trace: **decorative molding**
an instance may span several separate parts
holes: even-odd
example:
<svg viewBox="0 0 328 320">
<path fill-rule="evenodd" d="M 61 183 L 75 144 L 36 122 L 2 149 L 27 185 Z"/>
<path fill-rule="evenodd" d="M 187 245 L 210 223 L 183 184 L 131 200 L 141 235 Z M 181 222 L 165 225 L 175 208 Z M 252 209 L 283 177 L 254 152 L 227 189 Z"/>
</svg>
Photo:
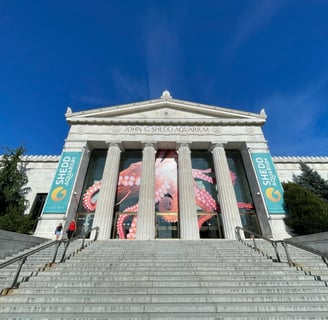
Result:
<svg viewBox="0 0 328 320">
<path fill-rule="evenodd" d="M 172 99 L 172 97 L 169 91 L 168 90 L 164 90 L 161 96 L 161 99 Z"/>
<path fill-rule="evenodd" d="M 305 162 L 314 163 L 316 162 L 321 163 L 328 163 L 328 156 L 273 156 L 272 158 L 274 162 L 291 163 Z M 59 161 L 60 157 L 60 155 L 26 155 L 22 157 L 23 162 L 24 161 Z M 0 154 L 0 161 L 2 157 Z"/>
<path fill-rule="evenodd" d="M 272 158 L 274 162 L 287 163 L 296 163 L 300 162 L 311 163 L 328 163 L 328 156 L 273 156 Z M 22 161 L 29 162 L 27 161 L 34 162 L 40 161 L 39 162 L 45 161 L 43 162 L 50 162 L 48 161 L 54 162 L 59 161 L 60 157 L 60 155 L 26 155 L 22 157 Z M 0 161 L 2 157 L 0 154 Z M 217 144 L 221 144 L 219 143 L 214 143 Z"/>
<path fill-rule="evenodd" d="M 239 119 L 235 118 L 223 119 L 185 119 L 187 118 L 179 119 L 141 119 L 137 119 L 133 118 L 129 119 L 123 118 L 96 118 L 92 117 L 88 118 L 83 118 L 76 117 L 67 119 L 68 123 L 75 124 L 85 124 L 106 125 L 110 124 L 117 125 L 207 125 L 205 126 L 212 125 L 214 126 L 219 125 L 236 125 L 243 126 L 255 125 L 259 126 L 264 124 L 265 120 L 257 118 L 249 119 Z"/>
<path fill-rule="evenodd" d="M 306 163 L 314 163 L 318 162 L 319 163 L 323 163 L 327 162 L 328 164 L 328 156 L 273 156 L 272 158 L 274 162 L 291 163 L 305 162 Z"/>
<path fill-rule="evenodd" d="M 123 115 L 126 116 L 130 114 L 132 118 L 134 113 L 138 113 L 148 111 L 158 110 L 164 107 L 194 113 L 199 115 L 204 114 L 208 116 L 232 118 L 232 117 L 245 118 L 245 119 L 254 118 L 261 120 L 265 122 L 267 116 L 263 112 L 259 114 L 217 106 L 203 104 L 169 98 L 168 99 L 169 93 L 163 94 L 163 98 L 121 105 L 109 106 L 101 108 L 87 110 L 71 113 L 66 113 L 67 122 L 75 118 L 84 118 L 88 117 L 92 118 L 97 117 L 115 117 Z"/>
<path fill-rule="evenodd" d="M 22 157 L 22 161 L 25 162 L 58 162 L 60 158 L 60 155 L 56 156 L 52 155 L 26 155 Z M 1 156 L 0 158 L 1 160 Z"/>
</svg>

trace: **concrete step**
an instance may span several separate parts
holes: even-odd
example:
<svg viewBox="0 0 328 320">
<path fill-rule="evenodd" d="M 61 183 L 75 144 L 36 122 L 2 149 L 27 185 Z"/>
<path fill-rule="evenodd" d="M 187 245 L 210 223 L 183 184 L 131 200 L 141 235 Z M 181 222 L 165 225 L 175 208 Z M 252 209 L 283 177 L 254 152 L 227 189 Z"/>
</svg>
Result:
<svg viewBox="0 0 328 320">
<path fill-rule="evenodd" d="M 5 304 L 36 303 L 42 304 L 47 303 L 66 303 L 68 302 L 73 304 L 80 303 L 100 303 L 98 304 L 107 303 L 177 303 L 235 303 L 258 302 L 306 302 L 328 302 L 328 297 L 326 293 L 311 295 L 307 293 L 299 293 L 291 295 L 287 293 L 278 295 L 274 294 L 259 295 L 255 294 L 229 294 L 225 293 L 217 294 L 211 294 L 207 293 L 200 296 L 196 291 L 194 294 L 188 293 L 173 293 L 141 294 L 133 294 L 128 292 L 120 294 L 114 292 L 111 294 L 96 294 L 88 296 L 83 296 L 66 292 L 62 294 L 54 294 L 50 292 L 32 296 L 28 295 L 22 295 L 8 297 Z"/>
<path fill-rule="evenodd" d="M 307 314 L 295 312 L 277 312 L 267 313 L 258 312 L 254 313 L 238 312 L 231 313 L 221 312 L 219 314 L 207 313 L 203 312 L 198 314 L 194 312 L 190 313 L 186 312 L 182 313 L 174 313 L 168 312 L 164 314 L 158 313 L 147 313 L 143 312 L 141 313 L 129 314 L 115 313 L 111 312 L 110 314 L 106 313 L 98 313 L 95 315 L 89 313 L 71 314 L 60 314 L 60 320 L 109 320 L 107 319 L 116 320 L 186 320 L 184 319 L 193 320 L 239 320 L 314 320 L 327 320 L 328 317 L 319 312 L 307 312 Z M 14 320 L 37 320 L 44 319 L 42 320 L 58 319 L 58 317 L 48 314 L 40 314 L 30 315 L 23 313 L 15 313 Z M 1 320 L 12 320 L 13 318 L 12 314 L 2 314 Z"/>
<path fill-rule="evenodd" d="M 95 287 L 71 287 L 69 292 L 74 295 L 85 295 L 90 296 L 94 295 L 123 294 L 146 294 L 150 295 L 165 294 L 170 294 L 174 295 L 181 294 L 187 294 L 204 295 L 208 294 L 215 295 L 219 294 L 236 295 L 279 295 L 288 294 L 292 295 L 297 294 L 304 294 L 310 296 L 318 294 L 327 294 L 327 287 L 314 285 L 312 286 L 276 286 L 264 287 L 254 286 L 242 287 L 238 286 L 222 287 L 148 287 Z M 21 295 L 46 295 L 50 294 L 59 295 L 63 295 L 67 294 L 67 287 L 50 286 L 48 287 L 20 287 L 19 290 L 15 290 L 15 295 L 6 296 L 6 299 L 10 297 L 15 297 Z"/>
<path fill-rule="evenodd" d="M 90 319 L 209 319 L 213 320 L 226 319 L 284 319 L 328 319 L 328 288 L 326 283 L 284 264 L 275 263 L 240 243 L 236 241 L 173 241 L 103 241 L 85 249 L 64 263 L 55 265 L 49 270 L 40 272 L 8 295 L 0 298 L 0 319 Z M 228 246 L 235 249 L 223 250 Z"/>
<path fill-rule="evenodd" d="M 292 261 L 296 264 L 296 268 L 315 275 L 320 276 L 323 280 L 328 281 L 328 267 L 323 261 L 321 257 L 315 254 L 301 249 L 291 245 L 287 245 L 288 252 Z M 276 258 L 275 252 L 272 246 L 269 242 L 260 239 L 256 239 L 256 243 L 257 247 L 266 253 L 274 258 Z M 278 246 L 278 250 L 281 261 L 287 265 L 288 261 L 285 251 L 282 246 Z M 250 246 L 254 243 L 249 240 L 245 240 Z"/>
<path fill-rule="evenodd" d="M 277 280 L 280 281 L 312 281 L 314 278 L 301 274 L 281 274 L 277 275 L 267 274 L 244 274 L 222 275 L 181 275 L 183 274 L 174 275 L 169 272 L 168 273 L 159 275 L 153 275 L 149 274 L 137 275 L 134 274 L 124 275 L 113 274 L 109 275 L 80 275 L 82 274 L 68 276 L 64 275 L 60 275 L 60 282 L 73 282 L 80 281 L 92 283 L 105 282 L 136 281 L 157 281 L 180 282 L 209 282 L 213 281 L 217 282 L 222 281 L 273 281 Z M 41 282 L 58 282 L 58 277 L 43 273 L 34 281 Z"/>
<path fill-rule="evenodd" d="M 57 317 L 62 314 L 90 313 L 94 315 L 98 313 L 121 313 L 125 314 L 146 313 L 183 313 L 187 311 L 194 313 L 206 313 L 237 312 L 250 312 L 254 313 L 259 312 L 319 312 L 323 315 L 328 312 L 328 304 L 317 302 L 302 302 L 296 303 L 290 302 L 273 302 L 255 302 L 249 303 L 245 302 L 213 303 L 209 302 L 205 303 L 126 303 L 77 303 L 62 303 L 58 304 L 48 303 L 36 303 L 30 302 L 27 304 L 11 304 L 13 303 L 0 304 L 0 313 L 29 313 L 41 313 L 56 314 Z"/>
<path fill-rule="evenodd" d="M 253 270 L 226 270 L 222 269 L 216 270 L 211 269 L 209 270 L 182 269 L 174 269 L 166 270 L 169 274 L 173 276 L 186 275 L 209 276 L 232 276 L 237 274 L 242 275 L 267 275 L 269 269 L 261 269 L 257 268 Z M 119 276 L 141 276 L 145 274 L 155 276 L 159 276 L 163 275 L 163 271 L 158 269 L 154 270 L 149 268 L 150 269 L 140 269 L 134 270 L 132 268 L 127 270 L 117 269 L 112 269 L 111 274 Z M 289 273 L 294 274 L 305 274 L 301 271 L 294 271 L 289 268 L 291 267 L 286 267 L 286 269 L 270 270 L 270 275 L 285 275 Z M 42 277 L 46 276 L 57 277 L 62 275 L 62 271 L 49 270 L 47 273 L 40 273 L 39 276 Z M 104 269 L 98 270 L 92 270 L 92 276 L 98 276 L 106 275 L 109 273 Z M 90 270 L 85 270 L 85 269 L 78 272 L 81 277 L 90 275 Z M 76 271 L 69 270 L 65 272 L 65 276 L 69 277 L 76 276 Z"/>
<path fill-rule="evenodd" d="M 47 281 L 36 282 L 32 280 L 21 283 L 20 287 L 29 288 L 53 287 L 72 288 L 87 288 L 89 287 L 106 288 L 110 287 L 114 288 L 156 287 L 160 288 L 164 287 L 179 288 L 205 287 L 209 288 L 218 287 L 233 287 L 238 286 L 243 288 L 246 287 L 259 286 L 264 287 L 279 286 L 283 287 L 288 286 L 310 287 L 321 286 L 326 287 L 325 283 L 321 281 L 307 280 L 303 281 L 295 280 L 270 280 L 272 281 L 244 280 L 224 280 L 214 281 L 214 280 L 198 282 L 182 281 L 127 281 L 106 281 L 94 282 L 72 281 L 59 283 L 55 284 Z"/>
<path fill-rule="evenodd" d="M 49 264 L 52 260 L 56 249 L 54 245 L 45 249 L 41 252 L 37 253 L 32 256 L 28 257 L 21 270 L 18 280 L 18 282 L 24 281 L 24 279 L 37 275 L 40 270 L 43 270 L 47 264 Z M 16 274 L 20 262 L 16 262 L 0 270 L 0 291 L 5 288 L 9 287 L 12 283 Z M 79 248 L 81 247 L 81 240 L 78 240 L 71 243 L 67 251 L 67 257 L 74 256 Z M 16 257 L 23 253 L 27 253 L 36 249 L 42 245 L 41 245 L 25 250 L 24 251 L 10 257 L 5 258 L 0 260 L 0 263 L 4 263 L 11 259 Z M 60 260 L 64 251 L 64 246 L 62 243 L 59 248 L 56 261 Z"/>
</svg>

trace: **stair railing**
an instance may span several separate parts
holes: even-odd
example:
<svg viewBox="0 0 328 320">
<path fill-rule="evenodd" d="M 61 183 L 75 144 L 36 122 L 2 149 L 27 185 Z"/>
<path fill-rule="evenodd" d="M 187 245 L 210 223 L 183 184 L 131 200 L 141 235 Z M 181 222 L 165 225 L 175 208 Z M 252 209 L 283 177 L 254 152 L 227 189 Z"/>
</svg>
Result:
<svg viewBox="0 0 328 320">
<path fill-rule="evenodd" d="M 19 276 L 23 266 L 29 256 L 30 256 L 48 248 L 55 245 L 58 241 L 51 241 L 47 243 L 37 248 L 38 249 L 31 250 L 27 253 L 21 254 L 0 264 L 0 269 L 4 268 L 8 266 L 17 262 L 19 262 L 18 265 L 14 278 L 11 285 L 8 289 L 16 288 L 17 286 Z"/>
<path fill-rule="evenodd" d="M 55 263 L 59 247 L 60 247 L 61 243 L 65 244 L 64 245 L 64 249 L 60 262 L 61 263 L 65 262 L 66 258 L 66 253 L 70 243 L 75 240 L 80 239 L 81 239 L 81 235 L 76 235 L 75 231 L 70 239 L 62 239 L 58 241 L 54 255 L 51 264 Z M 82 243 L 80 248 L 79 251 L 83 250 L 86 246 L 85 244 L 86 236 L 87 234 L 91 234 L 92 231 L 95 231 L 94 238 L 91 242 L 97 240 L 99 233 L 99 226 L 98 228 L 97 226 L 87 230 L 83 229 L 82 234 Z"/>
<path fill-rule="evenodd" d="M 0 269 L 4 268 L 14 263 L 19 262 L 14 278 L 10 287 L 2 290 L 1 295 L 3 294 L 3 291 L 7 292 L 11 289 L 18 287 L 18 281 L 21 270 L 27 259 L 27 258 L 48 248 L 52 246 L 56 246 L 54 254 L 52 260 L 50 264 L 46 264 L 45 267 L 49 267 L 55 263 L 59 248 L 62 243 L 65 245 L 64 251 L 60 260 L 60 263 L 65 262 L 66 258 L 66 253 L 69 246 L 74 240 L 81 239 L 81 235 L 77 235 L 77 236 L 73 234 L 73 238 L 69 239 L 54 240 L 46 243 L 35 249 L 33 249 L 26 253 L 21 254 L 2 263 L 0 263 Z M 82 235 L 82 242 L 81 246 L 79 250 L 83 250 L 86 246 L 85 243 L 86 235 L 90 233 L 91 235 L 91 231 L 95 231 L 95 235 L 93 240 L 90 242 L 96 241 L 98 237 L 99 231 L 99 227 L 93 227 L 92 229 L 87 231 L 83 230 Z"/>
<path fill-rule="evenodd" d="M 299 268 L 305 272 L 305 274 L 309 274 L 314 276 L 316 280 L 321 280 L 321 276 L 314 275 L 311 271 L 307 270 L 302 266 L 292 260 L 288 251 L 287 246 L 288 245 L 287 241 L 281 240 L 276 241 L 266 237 L 260 235 L 250 230 L 237 226 L 235 229 L 236 236 L 238 240 L 244 244 L 244 245 L 249 246 L 249 245 L 241 235 L 240 232 L 242 231 L 244 232 L 244 236 L 248 234 L 250 239 L 254 242 L 252 248 L 257 251 L 265 255 L 271 259 L 276 262 L 282 262 L 278 250 L 278 244 L 281 244 L 285 251 L 285 253 L 289 266 Z M 276 259 L 274 259 L 270 256 L 267 255 L 264 251 L 259 248 L 257 244 L 255 239 L 262 239 L 270 242 L 274 249 L 276 255 Z M 328 258 L 314 250 L 309 250 L 306 248 L 299 246 L 297 246 L 292 243 L 291 245 L 299 248 L 303 250 L 319 256 L 328 268 Z M 328 281 L 325 281 L 325 285 L 328 286 Z"/>
<path fill-rule="evenodd" d="M 243 231 L 245 235 L 248 234 L 253 243 L 253 249 L 264 254 L 265 254 L 258 246 L 256 242 L 256 239 L 262 239 L 270 243 L 271 243 L 272 246 L 274 250 L 276 257 L 277 258 L 273 260 L 277 262 L 282 262 L 281 259 L 278 249 L 278 245 L 280 244 L 284 248 L 287 261 L 290 266 L 295 265 L 291 258 L 287 247 L 287 243 L 285 241 L 281 240 L 273 240 L 267 237 L 258 234 L 250 230 L 237 226 L 235 229 L 236 235 L 238 240 L 242 242 L 246 245 L 250 245 L 241 237 L 241 231 Z"/>
</svg>

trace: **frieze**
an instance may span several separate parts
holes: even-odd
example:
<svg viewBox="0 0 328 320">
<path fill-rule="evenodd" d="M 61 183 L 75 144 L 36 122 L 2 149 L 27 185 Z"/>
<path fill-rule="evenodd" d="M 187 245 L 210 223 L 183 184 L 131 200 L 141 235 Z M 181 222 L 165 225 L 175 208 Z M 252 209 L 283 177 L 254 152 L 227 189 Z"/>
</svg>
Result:
<svg viewBox="0 0 328 320">
<path fill-rule="evenodd" d="M 127 126 L 123 127 L 122 133 L 133 134 L 133 133 L 140 134 L 162 134 L 160 133 L 167 134 L 189 134 L 191 133 L 196 134 L 201 133 L 199 134 L 210 133 L 217 133 L 221 131 L 222 129 L 218 127 L 192 126 L 180 126 L 182 125 L 175 126 L 171 125 L 167 126 L 157 126 L 153 125 L 155 126 Z"/>
</svg>

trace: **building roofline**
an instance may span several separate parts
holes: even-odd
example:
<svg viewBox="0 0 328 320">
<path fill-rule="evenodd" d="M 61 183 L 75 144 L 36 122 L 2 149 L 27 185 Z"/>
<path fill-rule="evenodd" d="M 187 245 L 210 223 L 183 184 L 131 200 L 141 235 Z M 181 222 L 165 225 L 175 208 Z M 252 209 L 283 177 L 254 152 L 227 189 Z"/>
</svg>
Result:
<svg viewBox="0 0 328 320">
<path fill-rule="evenodd" d="M 308 163 L 316 163 L 314 162 L 321 163 L 328 162 L 328 156 L 274 156 L 272 157 L 274 162 L 291 163 L 307 162 Z"/>
</svg>

